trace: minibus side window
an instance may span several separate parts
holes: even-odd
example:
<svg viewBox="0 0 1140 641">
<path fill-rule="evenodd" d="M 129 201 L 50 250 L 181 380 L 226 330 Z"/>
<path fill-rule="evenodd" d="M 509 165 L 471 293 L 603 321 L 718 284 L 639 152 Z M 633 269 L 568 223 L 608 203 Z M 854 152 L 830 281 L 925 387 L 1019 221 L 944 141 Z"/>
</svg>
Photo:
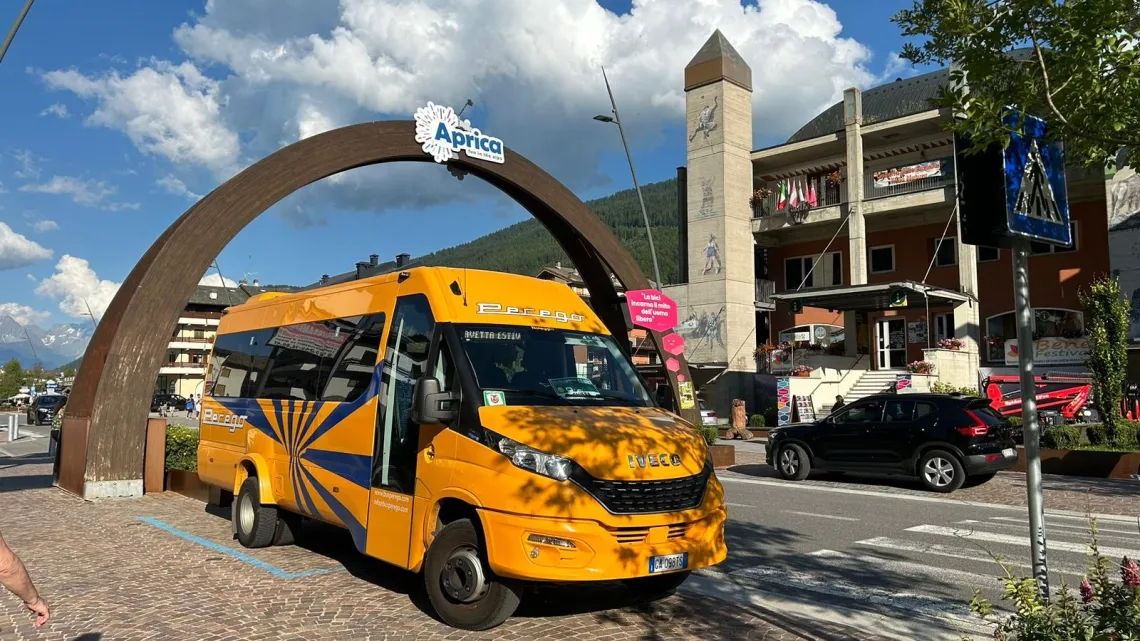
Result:
<svg viewBox="0 0 1140 641">
<path fill-rule="evenodd" d="M 409 417 L 415 381 L 433 368 L 427 359 L 434 327 L 434 319 L 427 298 L 420 294 L 399 297 L 397 302 L 385 354 L 385 362 L 382 372 L 372 483 L 374 487 L 384 487 L 409 495 L 414 491 L 416 454 L 419 434 L 418 426 Z"/>
<path fill-rule="evenodd" d="M 343 325 L 340 330 L 353 332 L 337 354 L 330 374 L 325 382 L 320 400 L 334 402 L 352 402 L 361 396 L 367 389 L 373 377 L 385 324 L 385 314 L 379 313 L 368 317 L 331 321 Z M 359 322 L 360 329 L 354 329 Z"/>
<path fill-rule="evenodd" d="M 216 397 L 241 397 L 248 398 L 257 397 L 259 383 L 263 381 L 271 363 L 270 356 L 274 347 L 266 344 L 274 330 L 266 329 L 218 335 L 215 340 L 214 354 L 209 363 L 212 383 L 212 394 Z"/>
</svg>

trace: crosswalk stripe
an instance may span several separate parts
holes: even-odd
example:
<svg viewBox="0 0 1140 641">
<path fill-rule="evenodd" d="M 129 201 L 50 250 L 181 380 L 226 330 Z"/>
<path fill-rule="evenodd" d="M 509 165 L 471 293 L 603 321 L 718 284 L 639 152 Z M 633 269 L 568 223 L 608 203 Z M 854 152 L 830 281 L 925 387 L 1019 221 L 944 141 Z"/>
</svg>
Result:
<svg viewBox="0 0 1140 641">
<path fill-rule="evenodd" d="M 1102 533 L 1108 532 L 1113 533 L 1129 534 L 1135 537 L 1140 537 L 1140 524 L 1130 529 L 1125 526 L 1118 526 L 1126 529 L 1117 529 L 1117 527 L 1106 527 L 1103 521 L 1098 521 L 1098 531 Z M 1046 528 L 1057 528 L 1078 530 L 1087 533 L 1090 531 L 1088 522 L 1081 526 L 1052 522 L 1054 519 L 1047 516 L 1046 521 Z M 1027 519 L 1023 518 L 1007 517 L 991 517 L 990 520 L 995 521 L 1028 525 Z"/>
<path fill-rule="evenodd" d="M 964 585 L 981 588 L 1000 588 L 1000 577 L 996 574 L 992 576 L 947 568 L 942 568 L 926 563 L 893 560 L 869 555 L 853 555 L 832 550 L 822 549 L 809 554 L 809 556 L 828 559 L 843 559 L 893 572 L 901 576 L 931 578 L 955 585 Z"/>
<path fill-rule="evenodd" d="M 997 561 L 984 550 L 979 548 L 946 546 L 939 544 L 884 537 L 876 537 L 855 542 L 855 545 L 870 547 L 899 552 L 908 552 L 946 557 L 992 564 L 996 573 L 1001 571 Z M 1080 577 L 1088 572 L 1081 566 L 1062 564 L 1050 560 L 1049 565 L 1050 572 Z M 1010 565 L 1023 568 L 1033 568 L 1027 556 L 1002 555 L 1001 560 Z"/>
<path fill-rule="evenodd" d="M 904 531 L 942 536 L 948 536 L 970 540 L 1018 546 L 1028 549 L 1031 544 L 1030 537 L 974 530 L 931 525 L 918 525 Z M 1088 544 L 1051 540 L 1047 539 L 1047 549 L 1084 554 L 1089 551 Z M 1140 542 L 1133 549 L 1101 546 L 1100 551 L 1105 556 L 1118 558 L 1124 556 L 1136 557 L 1140 548 Z"/>
<path fill-rule="evenodd" d="M 836 520 L 845 521 L 851 521 L 855 522 L 860 521 L 860 519 L 835 515 L 815 513 L 789 510 L 783 510 L 784 513 L 793 514 L 803 516 Z"/>
<path fill-rule="evenodd" d="M 1087 539 L 1089 534 L 1087 529 L 1082 532 L 1073 526 L 1052 523 L 1046 522 L 1046 531 L 1050 541 L 1055 537 L 1081 537 Z M 1029 525 L 1024 522 L 995 522 L 975 520 L 963 520 L 956 523 L 958 525 L 971 525 L 975 527 L 983 526 L 1021 530 L 1028 533 Z M 1098 540 L 1110 540 L 1121 541 L 1127 544 L 1140 544 L 1140 534 L 1131 532 L 1131 536 L 1122 536 L 1109 534 L 1105 532 L 1121 532 L 1117 530 L 1101 530 L 1098 534 Z"/>
</svg>

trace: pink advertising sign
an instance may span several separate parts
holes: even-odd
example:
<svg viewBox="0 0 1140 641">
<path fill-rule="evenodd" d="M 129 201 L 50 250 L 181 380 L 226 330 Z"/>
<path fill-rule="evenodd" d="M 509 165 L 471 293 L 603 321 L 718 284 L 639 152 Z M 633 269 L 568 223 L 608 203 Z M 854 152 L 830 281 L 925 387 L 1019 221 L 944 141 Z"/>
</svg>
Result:
<svg viewBox="0 0 1140 641">
<path fill-rule="evenodd" d="M 662 339 L 664 350 L 668 353 L 674 355 L 679 355 L 683 353 L 685 348 L 685 343 L 683 338 L 680 334 L 673 333 L 665 334 Z"/>
<path fill-rule="evenodd" d="M 636 326 L 643 327 L 652 331 L 663 332 L 673 329 L 677 324 L 677 307 L 675 302 L 657 289 L 627 291 L 625 295 L 632 323 Z"/>
</svg>

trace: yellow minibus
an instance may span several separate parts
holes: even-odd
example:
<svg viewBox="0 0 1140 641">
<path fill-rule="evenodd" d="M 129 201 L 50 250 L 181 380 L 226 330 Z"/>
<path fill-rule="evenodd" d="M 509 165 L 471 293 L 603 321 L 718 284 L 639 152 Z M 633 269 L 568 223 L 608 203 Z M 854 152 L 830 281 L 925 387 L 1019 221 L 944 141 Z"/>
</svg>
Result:
<svg viewBox="0 0 1140 641">
<path fill-rule="evenodd" d="M 625 351 L 586 303 L 564 284 L 502 273 L 434 267 L 422 267 L 292 294 L 266 293 L 227 310 L 220 322 L 202 402 L 199 477 L 232 497 L 233 529 L 241 545 L 253 548 L 292 542 L 305 517 L 347 528 L 360 552 L 422 575 L 432 605 L 443 621 L 457 628 L 480 630 L 499 625 L 515 611 L 523 582 L 585 582 L 623 580 L 635 592 L 651 595 L 676 589 L 693 570 L 718 563 L 726 557 L 724 498 L 703 439 L 693 426 L 656 405 Z"/>
</svg>

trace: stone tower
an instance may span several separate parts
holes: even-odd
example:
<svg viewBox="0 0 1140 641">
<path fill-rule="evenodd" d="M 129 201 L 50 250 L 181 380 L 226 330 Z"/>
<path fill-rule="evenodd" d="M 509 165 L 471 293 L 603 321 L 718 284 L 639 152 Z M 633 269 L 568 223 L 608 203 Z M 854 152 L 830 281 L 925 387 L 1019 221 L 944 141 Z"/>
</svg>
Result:
<svg viewBox="0 0 1140 641">
<path fill-rule="evenodd" d="M 749 199 L 753 191 L 752 152 L 752 74 L 750 68 L 718 29 L 704 44 L 685 69 L 687 161 L 688 288 L 679 316 L 685 330 L 689 362 L 727 365 L 724 381 L 716 386 L 719 404 L 733 397 L 751 399 L 751 376 L 755 371 L 755 289 L 754 244 Z M 731 375 L 735 372 L 747 373 L 747 377 Z"/>
</svg>

